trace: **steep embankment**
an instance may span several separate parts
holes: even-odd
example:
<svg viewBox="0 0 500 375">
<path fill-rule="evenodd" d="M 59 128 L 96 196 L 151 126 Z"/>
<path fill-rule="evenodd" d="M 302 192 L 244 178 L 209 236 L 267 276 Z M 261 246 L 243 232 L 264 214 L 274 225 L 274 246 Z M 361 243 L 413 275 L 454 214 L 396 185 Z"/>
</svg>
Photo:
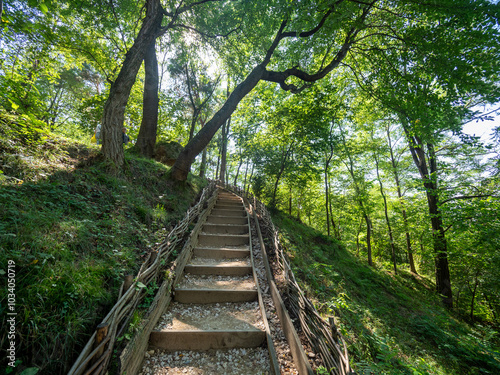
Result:
<svg viewBox="0 0 500 375">
<path fill-rule="evenodd" d="M 321 313 L 328 316 L 336 316 L 341 330 L 347 340 L 354 369 L 359 374 L 457 374 L 500 374 L 500 342 L 497 330 L 486 325 L 470 326 L 440 306 L 432 284 L 427 278 L 413 275 L 406 271 L 399 271 L 397 275 L 391 272 L 371 267 L 345 250 L 342 245 L 282 213 L 273 213 L 273 220 L 279 228 L 296 276 Z"/>
<path fill-rule="evenodd" d="M 27 367 L 39 367 L 39 374 L 64 374 L 97 325 L 116 301 L 118 289 L 125 274 L 135 274 L 143 259 L 151 249 L 167 232 L 170 226 L 181 218 L 204 184 L 202 180 L 191 180 L 185 187 L 170 186 L 166 179 L 168 168 L 157 162 L 138 158 L 126 152 L 126 166 L 120 174 L 110 174 L 107 165 L 100 160 L 97 147 L 89 147 L 56 137 L 26 124 L 1 117 L 0 130 L 0 272 L 5 283 L 8 260 L 15 264 L 15 294 L 16 330 L 15 343 L 17 366 L 15 373 Z M 8 370 L 5 351 L 9 343 L 7 335 L 10 325 L 3 318 L 0 324 L 2 368 Z M 5 284 L 0 289 L 0 309 L 3 316 L 8 305 Z"/>
</svg>

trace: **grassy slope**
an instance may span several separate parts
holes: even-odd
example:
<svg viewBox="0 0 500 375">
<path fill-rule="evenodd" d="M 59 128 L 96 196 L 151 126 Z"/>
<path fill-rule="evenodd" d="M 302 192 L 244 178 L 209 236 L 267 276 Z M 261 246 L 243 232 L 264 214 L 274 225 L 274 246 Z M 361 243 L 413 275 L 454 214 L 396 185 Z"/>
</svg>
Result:
<svg viewBox="0 0 500 375">
<path fill-rule="evenodd" d="M 500 374 L 500 339 L 492 328 L 478 325 L 471 327 L 443 309 L 437 302 L 432 283 L 425 278 L 413 276 L 404 270 L 395 274 L 371 267 L 345 250 L 335 241 L 281 213 L 274 213 L 273 219 L 283 235 L 295 273 L 303 288 L 322 314 L 330 316 L 337 315 L 341 330 L 347 339 L 353 367 L 358 374 Z"/>
<path fill-rule="evenodd" d="M 156 162 L 138 158 L 126 152 L 126 166 L 121 174 L 113 175 L 99 158 L 97 147 L 92 148 L 19 126 L 4 121 L 0 121 L 0 195 L 0 273 L 4 274 L 6 262 L 13 259 L 16 263 L 17 359 L 21 361 L 17 371 L 26 366 L 35 366 L 41 369 L 40 374 L 52 374 L 65 373 L 95 328 L 116 301 L 118 290 L 124 274 L 136 274 L 142 260 L 152 248 L 184 214 L 205 183 L 197 179 L 182 187 L 170 186 L 166 179 L 168 168 Z M 2 350 L 1 370 L 5 370 L 7 323 L 3 318 L 0 324 L 0 339 Z M 7 304 L 5 287 L 0 287 L 0 312 L 4 313 Z"/>
</svg>

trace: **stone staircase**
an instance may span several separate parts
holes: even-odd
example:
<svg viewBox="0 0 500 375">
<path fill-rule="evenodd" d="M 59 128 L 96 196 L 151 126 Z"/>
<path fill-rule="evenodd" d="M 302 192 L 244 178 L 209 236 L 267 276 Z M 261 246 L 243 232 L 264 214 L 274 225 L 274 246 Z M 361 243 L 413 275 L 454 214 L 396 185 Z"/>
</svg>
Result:
<svg viewBox="0 0 500 375">
<path fill-rule="evenodd" d="M 207 351 L 225 351 L 233 349 L 243 350 L 248 356 L 254 347 L 263 352 L 267 352 L 265 326 L 262 315 L 253 269 L 253 262 L 251 258 L 250 238 L 248 217 L 241 198 L 227 192 L 220 191 L 215 205 L 198 235 L 198 240 L 191 259 L 185 267 L 183 279 L 175 286 L 174 301 L 161 319 L 157 327 L 150 335 L 149 344 L 150 351 L 156 354 L 189 351 L 199 354 L 182 354 L 181 357 L 192 358 L 203 357 Z M 268 364 L 260 364 L 257 369 L 254 364 L 260 361 L 249 358 L 250 367 L 246 370 L 242 368 L 239 373 L 269 373 Z M 186 364 L 191 370 L 180 369 L 178 365 L 164 365 L 173 373 L 191 373 L 194 365 L 190 359 Z M 209 369 L 207 373 L 220 374 L 228 373 L 227 368 L 235 363 L 233 359 L 219 370 Z"/>
</svg>

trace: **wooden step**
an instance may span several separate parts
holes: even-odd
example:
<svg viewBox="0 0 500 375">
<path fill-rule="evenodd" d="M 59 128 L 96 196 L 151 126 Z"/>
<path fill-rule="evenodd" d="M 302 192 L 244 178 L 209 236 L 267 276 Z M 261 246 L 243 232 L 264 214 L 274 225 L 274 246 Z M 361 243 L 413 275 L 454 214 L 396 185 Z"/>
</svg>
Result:
<svg viewBox="0 0 500 375">
<path fill-rule="evenodd" d="M 190 274 L 199 275 L 212 275 L 235 276 L 239 276 L 251 274 L 253 268 L 249 265 L 233 265 L 233 266 L 221 264 L 219 265 L 198 265 L 188 264 L 185 268 L 185 272 Z"/>
<path fill-rule="evenodd" d="M 232 224 L 236 225 L 247 224 L 248 222 L 248 218 L 243 216 L 239 217 L 233 216 L 209 215 L 206 222 L 208 223 L 219 224 Z"/>
<path fill-rule="evenodd" d="M 246 217 L 247 213 L 244 209 L 219 209 L 215 208 L 211 211 L 210 215 L 223 216 L 225 216 Z"/>
<path fill-rule="evenodd" d="M 247 234 L 242 235 L 220 234 L 210 234 L 200 233 L 198 236 L 198 245 L 202 247 L 211 246 L 221 247 L 230 246 L 246 245 L 249 244 L 249 235 Z"/>
<path fill-rule="evenodd" d="M 257 290 L 240 288 L 230 289 L 193 289 L 181 288 L 175 290 L 174 300 L 178 302 L 188 304 L 188 303 L 205 304 L 217 303 L 236 302 L 245 302 L 256 301 L 258 296 Z"/>
<path fill-rule="evenodd" d="M 244 207 L 241 203 L 237 204 L 218 203 L 214 206 L 214 209 L 223 209 L 234 210 L 239 209 L 243 210 L 244 208 Z"/>
<path fill-rule="evenodd" d="M 194 248 L 193 253 L 194 257 L 205 258 L 219 259 L 244 258 L 250 256 L 250 251 L 248 246 L 243 246 L 238 248 L 222 247 L 218 248 L 208 247 L 198 247 Z"/>
<path fill-rule="evenodd" d="M 219 224 L 205 223 L 202 228 L 202 232 L 212 234 L 248 234 L 249 230 L 248 225 L 225 224 Z"/>
<path fill-rule="evenodd" d="M 243 348 L 253 348 L 258 347 L 263 344 L 266 338 L 265 332 L 260 330 L 248 330 L 206 331 L 193 330 L 191 331 L 183 330 L 185 331 L 152 331 L 149 340 L 149 345 L 150 349 L 161 349 L 169 351 L 192 350 L 197 350 L 204 351 L 212 349 Z"/>
<path fill-rule="evenodd" d="M 241 200 L 241 197 L 238 196 L 234 194 L 230 193 L 219 193 L 218 198 L 232 199 L 236 199 Z"/>
</svg>

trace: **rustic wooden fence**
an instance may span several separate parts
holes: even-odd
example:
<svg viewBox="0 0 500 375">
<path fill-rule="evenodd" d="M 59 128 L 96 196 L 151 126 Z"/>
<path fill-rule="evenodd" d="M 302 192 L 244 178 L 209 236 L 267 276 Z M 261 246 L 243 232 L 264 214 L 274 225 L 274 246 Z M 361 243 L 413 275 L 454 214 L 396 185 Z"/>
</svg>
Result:
<svg viewBox="0 0 500 375">
<path fill-rule="evenodd" d="M 247 199 L 253 204 L 265 236 L 272 241 L 272 247 L 267 253 L 271 252 L 281 271 L 284 281 L 280 283 L 281 293 L 286 295 L 288 312 L 299 321 L 301 330 L 316 353 L 320 354 L 325 366 L 331 375 L 354 375 L 355 373 L 350 366 L 349 357 L 345 340 L 337 328 L 333 318 L 329 318 L 328 322 L 322 318 L 310 300 L 306 298 L 296 280 L 280 240 L 279 231 L 275 228 L 268 210 L 264 204 L 247 192 L 238 187 L 226 186 L 226 188 Z"/>
<path fill-rule="evenodd" d="M 180 255 L 172 264 L 171 259 L 173 254 L 180 246 L 181 242 L 186 242 L 186 237 L 190 226 L 210 204 L 217 197 L 213 194 L 217 186 L 212 181 L 203 191 L 200 198 L 196 204 L 188 210 L 185 216 L 168 235 L 165 239 L 148 257 L 139 270 L 136 276 L 126 276 L 119 292 L 118 300 L 106 317 L 101 322 L 70 370 L 68 375 L 98 375 L 107 373 L 117 338 L 126 333 L 130 322 L 138 306 L 143 303 L 148 286 L 161 284 L 152 303 L 143 317 L 140 329 L 142 334 L 136 334 L 126 347 L 120 358 L 116 360 L 114 373 L 122 373 L 132 363 L 136 368 L 141 361 L 147 344 L 148 330 L 152 329 L 163 309 L 170 302 L 169 291 L 175 282 L 175 275 L 176 265 L 184 260 L 179 258 L 188 256 L 189 251 L 181 251 Z"/>
</svg>

